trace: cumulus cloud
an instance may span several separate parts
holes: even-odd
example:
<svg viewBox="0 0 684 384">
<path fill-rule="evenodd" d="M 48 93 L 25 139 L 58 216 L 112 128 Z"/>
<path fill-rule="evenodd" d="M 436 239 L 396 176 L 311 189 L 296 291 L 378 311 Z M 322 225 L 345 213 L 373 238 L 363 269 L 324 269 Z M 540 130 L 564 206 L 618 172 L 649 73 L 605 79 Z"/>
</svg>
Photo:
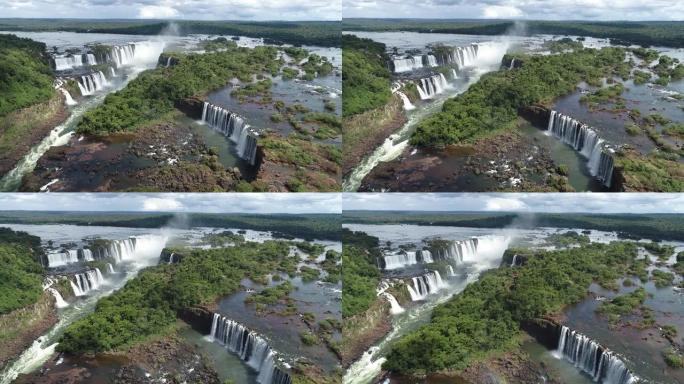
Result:
<svg viewBox="0 0 684 384">
<path fill-rule="evenodd" d="M 170 198 L 158 198 L 153 197 L 143 200 L 143 211 L 175 211 L 179 210 L 183 208 L 183 204 L 177 200 Z"/>
<path fill-rule="evenodd" d="M 178 16 L 179 12 L 174 7 L 164 6 L 151 5 L 149 6 L 142 6 L 139 11 L 138 17 L 145 19 L 163 19 L 174 18 Z"/>
<path fill-rule="evenodd" d="M 485 210 L 492 211 L 521 211 L 527 209 L 527 205 L 522 201 L 518 199 L 514 198 L 500 198 L 494 197 L 486 200 Z"/>
<path fill-rule="evenodd" d="M 494 5 L 484 7 L 483 12 L 483 17 L 490 19 L 505 19 L 518 18 L 523 16 L 523 12 L 518 8 L 511 6 L 502 6 Z"/>
</svg>

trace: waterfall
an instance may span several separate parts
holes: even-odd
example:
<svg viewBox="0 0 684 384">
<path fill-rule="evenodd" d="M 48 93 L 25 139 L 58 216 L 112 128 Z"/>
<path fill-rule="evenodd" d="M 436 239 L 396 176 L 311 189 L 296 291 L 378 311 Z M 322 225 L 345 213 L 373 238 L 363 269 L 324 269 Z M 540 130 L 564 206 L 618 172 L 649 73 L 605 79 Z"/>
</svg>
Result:
<svg viewBox="0 0 684 384">
<path fill-rule="evenodd" d="M 105 258 L 113 258 L 117 264 L 123 261 L 138 261 L 142 259 L 159 259 L 161 252 L 165 245 L 167 238 L 159 235 L 140 235 L 121 240 L 115 240 L 111 241 L 104 247 L 97 250 L 98 259 Z"/>
<path fill-rule="evenodd" d="M 243 118 L 222 108 L 205 101 L 202 114 L 202 121 L 206 123 L 215 130 L 230 138 L 231 141 L 236 144 L 238 156 L 247 161 L 250 165 L 255 165 L 257 145 L 258 132 L 245 123 Z"/>
<path fill-rule="evenodd" d="M 390 312 L 392 315 L 396 315 L 404 312 L 404 310 L 398 302 L 394 296 L 389 293 L 385 292 L 382 293 L 383 297 L 385 297 L 391 305 Z"/>
<path fill-rule="evenodd" d="M 58 71 L 70 70 L 71 69 L 83 66 L 83 55 L 79 54 L 75 55 L 63 56 L 58 56 L 54 57 L 55 70 Z"/>
<path fill-rule="evenodd" d="M 456 276 L 454 271 L 453 266 L 449 265 L 447 265 L 448 276 L 452 277 L 455 276 Z"/>
<path fill-rule="evenodd" d="M 64 308 L 69 306 L 69 304 L 65 301 L 60 293 L 55 289 L 51 287 L 54 283 L 54 281 L 50 278 L 46 278 L 45 282 L 43 284 L 43 290 L 47 291 L 51 293 L 55 299 L 55 306 L 58 308 Z"/>
<path fill-rule="evenodd" d="M 166 65 L 167 69 L 171 64 L 171 59 L 172 59 L 170 55 L 167 59 Z"/>
<path fill-rule="evenodd" d="M 517 259 L 518 255 L 516 254 L 514 254 L 510 267 L 515 267 L 517 264 Z"/>
<path fill-rule="evenodd" d="M 127 65 L 131 64 L 133 62 L 135 54 L 135 44 L 129 44 L 122 46 L 113 46 L 111 49 L 111 56 L 112 60 L 117 68 Z"/>
<path fill-rule="evenodd" d="M 419 255 L 423 263 L 432 263 L 434 262 L 431 251 L 427 250 L 420 250 L 422 251 L 418 251 L 418 255 Z"/>
<path fill-rule="evenodd" d="M 449 242 L 451 243 L 445 248 L 437 250 L 437 258 L 443 260 L 452 261 L 457 264 L 461 263 L 466 259 L 475 260 L 477 252 L 479 238 L 472 238 L 466 240 Z"/>
<path fill-rule="evenodd" d="M 61 295 L 56 289 L 52 288 L 47 288 L 47 292 L 48 291 L 54 296 L 55 300 L 55 304 L 57 308 L 64 308 L 69 306 L 69 304 L 65 301 Z"/>
<path fill-rule="evenodd" d="M 511 62 L 509 66 L 509 70 L 511 70 L 515 68 L 515 58 L 513 58 L 512 57 Z"/>
<path fill-rule="evenodd" d="M 565 358 L 591 377 L 595 382 L 609 384 L 632 384 L 638 382 L 638 377 L 631 373 L 622 360 L 613 352 L 603 347 L 595 341 L 584 335 L 565 326 L 562 326 L 558 347 L 554 353 L 557 358 Z"/>
<path fill-rule="evenodd" d="M 91 66 L 99 64 L 97 62 L 94 54 L 86 54 L 86 61 L 87 65 Z"/>
<path fill-rule="evenodd" d="M 464 47 L 442 47 L 445 49 L 437 54 L 437 62 L 441 65 L 455 65 L 460 68 L 474 65 L 478 55 L 479 45 L 475 44 Z"/>
<path fill-rule="evenodd" d="M 103 283 L 104 279 L 99 269 L 96 268 L 82 273 L 76 274 L 74 277 L 74 281 L 70 281 L 73 291 L 76 296 L 82 296 L 86 295 L 89 291 L 94 290 L 100 287 Z"/>
<path fill-rule="evenodd" d="M 92 252 L 90 249 L 84 249 L 82 250 L 83 260 L 86 261 L 92 261 L 94 260 Z"/>
<path fill-rule="evenodd" d="M 440 73 L 440 74 L 431 76 L 427 78 L 420 79 L 417 85 L 418 91 L 421 98 L 423 100 L 431 98 L 438 94 L 442 93 L 448 84 L 444 75 Z"/>
<path fill-rule="evenodd" d="M 291 384 L 292 381 L 289 375 L 276 365 L 276 361 L 277 353 L 273 350 L 262 336 L 250 330 L 246 327 L 232 320 L 218 314 L 214 313 L 209 337 L 225 346 L 230 351 L 239 357 L 258 373 L 257 382 L 261 384 Z"/>
<path fill-rule="evenodd" d="M 91 95 L 107 86 L 109 83 L 104 75 L 101 70 L 87 75 L 81 76 L 78 85 L 82 95 L 86 96 Z"/>
<path fill-rule="evenodd" d="M 410 265 L 418 264 L 416 253 L 417 252 L 405 251 L 404 252 L 383 256 L 385 266 L 384 269 L 389 270 L 400 269 Z"/>
<path fill-rule="evenodd" d="M 603 183 L 606 187 L 610 187 L 612 179 L 613 163 L 612 149 L 608 148 L 604 140 L 599 137 L 595 130 L 586 125 L 570 117 L 552 110 L 550 116 L 547 131 L 564 143 L 569 145 L 579 152 L 583 157 L 587 159 L 587 166 L 591 175 Z"/>
<path fill-rule="evenodd" d="M 434 67 L 438 65 L 436 60 L 435 56 L 431 55 L 427 55 L 425 56 L 426 66 L 429 67 Z"/>
<path fill-rule="evenodd" d="M 111 263 L 107 263 L 107 266 L 108 274 L 114 274 L 115 272 Z"/>
<path fill-rule="evenodd" d="M 62 88 L 58 88 L 59 91 L 64 95 L 65 99 L 65 104 L 69 106 L 76 105 L 77 103 L 66 89 Z"/>
<path fill-rule="evenodd" d="M 110 74 L 112 78 L 116 77 L 116 73 L 113 67 L 109 67 L 110 71 Z"/>
<path fill-rule="evenodd" d="M 423 275 L 412 278 L 413 286 L 407 285 L 412 301 L 417 301 L 425 299 L 430 294 L 432 294 L 447 286 L 442 280 L 438 271 L 432 271 Z"/>
<path fill-rule="evenodd" d="M 423 68 L 423 57 L 419 55 L 400 59 L 394 59 L 392 62 L 395 73 L 399 73 L 403 72 L 414 71 L 412 70 Z"/>
<path fill-rule="evenodd" d="M 457 79 L 459 78 L 457 73 L 455 69 L 451 69 L 452 77 L 452 79 Z"/>
<path fill-rule="evenodd" d="M 411 102 L 407 96 L 407 95 L 402 92 L 398 92 L 397 90 L 397 93 L 402 100 L 403 102 L 403 107 L 406 111 L 415 109 L 415 107 Z"/>
<path fill-rule="evenodd" d="M 70 252 L 53 252 L 47 254 L 48 266 L 50 268 L 58 267 L 66 265 L 72 263 L 78 262 L 77 254 Z"/>
<path fill-rule="evenodd" d="M 172 264 L 174 263 L 174 259 L 175 253 L 171 253 L 171 255 L 170 255 L 168 264 Z"/>
</svg>

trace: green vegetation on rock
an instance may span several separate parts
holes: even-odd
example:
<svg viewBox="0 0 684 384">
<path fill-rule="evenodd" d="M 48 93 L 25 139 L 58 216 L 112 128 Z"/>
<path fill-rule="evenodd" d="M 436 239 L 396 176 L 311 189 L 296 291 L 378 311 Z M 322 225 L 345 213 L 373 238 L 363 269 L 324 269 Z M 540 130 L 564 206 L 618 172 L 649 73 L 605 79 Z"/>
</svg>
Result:
<svg viewBox="0 0 684 384">
<path fill-rule="evenodd" d="M 368 39 L 363 39 L 350 35 L 343 35 L 343 78 L 342 82 L 343 88 L 343 116 L 348 117 L 386 104 L 390 98 L 390 74 L 386 64 L 388 58 L 385 52 L 385 45 Z"/>
</svg>

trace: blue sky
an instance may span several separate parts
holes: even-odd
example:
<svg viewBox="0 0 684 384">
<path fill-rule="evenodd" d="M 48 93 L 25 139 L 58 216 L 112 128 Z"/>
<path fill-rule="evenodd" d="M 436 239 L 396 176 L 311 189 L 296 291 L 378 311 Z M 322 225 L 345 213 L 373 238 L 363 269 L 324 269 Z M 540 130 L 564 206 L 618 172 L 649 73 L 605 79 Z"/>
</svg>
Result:
<svg viewBox="0 0 684 384">
<path fill-rule="evenodd" d="M 128 211 L 151 212 L 187 212 L 232 213 L 337 213 L 341 213 L 341 195 L 336 193 L 283 193 L 277 194 L 255 193 L 225 193 L 221 194 L 207 193 L 167 193 L 157 194 L 135 193 L 53 193 L 49 194 L 31 193 L 0 193 L 0 210 L 65 211 Z"/>
<path fill-rule="evenodd" d="M 407 210 L 430 211 L 480 211 L 487 212 L 508 211 L 531 212 L 578 212 L 601 213 L 684 213 L 684 194 L 650 193 L 511 193 L 392 193 L 386 194 L 364 193 L 348 193 L 343 195 L 344 210 Z"/>
<path fill-rule="evenodd" d="M 221 20 L 339 20 L 341 16 L 341 0 L 0 0 L 0 17 L 51 18 L 119 18 L 164 19 Z"/>
<path fill-rule="evenodd" d="M 507 19 L 574 20 L 684 20 L 684 0 L 521 0 L 416 0 L 412 1 L 396 0 L 343 0 L 343 17 L 415 18 L 466 18 Z"/>
</svg>

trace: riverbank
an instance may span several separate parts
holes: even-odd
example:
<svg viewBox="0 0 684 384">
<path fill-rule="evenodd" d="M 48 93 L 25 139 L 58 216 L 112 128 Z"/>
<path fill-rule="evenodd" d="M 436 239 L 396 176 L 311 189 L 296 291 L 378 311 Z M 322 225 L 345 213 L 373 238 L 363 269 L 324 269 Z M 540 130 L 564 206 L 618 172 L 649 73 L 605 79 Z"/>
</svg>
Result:
<svg viewBox="0 0 684 384">
<path fill-rule="evenodd" d="M 4 175 L 14 168 L 33 146 L 37 145 L 55 127 L 65 121 L 68 116 L 68 111 L 64 101 L 64 96 L 56 91 L 51 99 L 10 113 L 0 119 L 0 176 Z"/>
</svg>

